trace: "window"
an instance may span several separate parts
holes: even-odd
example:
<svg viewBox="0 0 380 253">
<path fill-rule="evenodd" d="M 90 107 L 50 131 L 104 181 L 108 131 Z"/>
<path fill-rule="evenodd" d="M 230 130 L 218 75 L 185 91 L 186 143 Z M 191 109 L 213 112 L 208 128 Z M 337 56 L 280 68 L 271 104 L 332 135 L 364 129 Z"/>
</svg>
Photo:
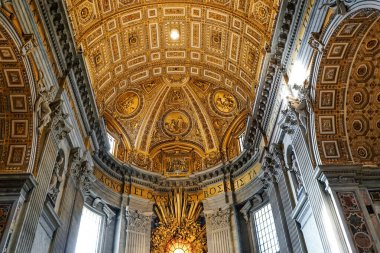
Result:
<svg viewBox="0 0 380 253">
<path fill-rule="evenodd" d="M 109 144 L 109 152 L 112 154 L 114 154 L 116 145 L 116 141 L 114 137 L 111 134 L 107 133 Z"/>
<path fill-rule="evenodd" d="M 243 134 L 240 134 L 239 138 L 238 136 L 239 144 L 240 152 L 243 152 L 244 148 L 244 144 L 245 132 L 241 133 Z"/>
<path fill-rule="evenodd" d="M 82 252 L 91 253 L 99 253 L 101 244 L 102 216 L 95 212 L 84 206 L 83 209 L 80 224 L 78 236 L 76 246 L 75 253 L 84 253 Z"/>
<path fill-rule="evenodd" d="M 279 252 L 279 245 L 276 231 L 272 212 L 271 205 L 267 204 L 254 213 L 255 228 L 256 232 L 258 247 L 260 253 L 274 253 Z"/>
</svg>

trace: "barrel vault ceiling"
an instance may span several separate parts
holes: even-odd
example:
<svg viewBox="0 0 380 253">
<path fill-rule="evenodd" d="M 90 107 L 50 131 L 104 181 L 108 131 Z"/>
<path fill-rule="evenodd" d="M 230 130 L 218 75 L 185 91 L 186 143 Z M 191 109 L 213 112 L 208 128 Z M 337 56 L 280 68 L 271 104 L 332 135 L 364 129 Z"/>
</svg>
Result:
<svg viewBox="0 0 380 253">
<path fill-rule="evenodd" d="M 104 116 L 107 126 L 118 138 L 117 158 L 146 169 L 159 172 L 176 172 L 176 175 L 186 174 L 216 165 L 224 159 L 231 159 L 238 154 L 238 135 L 244 130 L 249 106 L 254 100 L 262 63 L 266 52 L 265 48 L 270 45 L 275 21 L 279 6 L 279 0 L 205 0 L 201 1 L 95 0 L 67 0 L 67 8 L 78 49 L 83 52 L 100 114 Z M 173 30 L 179 33 L 178 40 L 172 39 L 170 35 Z"/>
</svg>

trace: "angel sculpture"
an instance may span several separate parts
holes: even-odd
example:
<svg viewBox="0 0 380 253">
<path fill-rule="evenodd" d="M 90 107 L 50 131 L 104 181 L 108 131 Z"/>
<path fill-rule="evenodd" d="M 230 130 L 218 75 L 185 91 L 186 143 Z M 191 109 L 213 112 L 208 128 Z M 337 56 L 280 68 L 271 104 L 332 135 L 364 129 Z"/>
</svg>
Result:
<svg viewBox="0 0 380 253">
<path fill-rule="evenodd" d="M 323 7 L 328 6 L 328 8 L 334 8 L 335 10 L 335 14 L 342 15 L 344 15 L 348 12 L 347 7 L 345 3 L 347 1 L 343 0 L 328 0 L 318 8 L 320 9 L 325 8 Z"/>
<path fill-rule="evenodd" d="M 321 34 L 317 32 L 311 32 L 310 37 L 308 43 L 313 49 L 317 51 L 322 53 L 325 45 L 321 40 L 320 38 Z"/>
<path fill-rule="evenodd" d="M 38 127 L 40 134 L 50 121 L 51 119 L 51 112 L 50 104 L 54 99 L 54 98 L 56 91 L 56 87 L 52 85 L 49 89 L 42 83 L 43 75 L 41 71 L 40 71 L 39 75 L 39 79 L 37 81 L 38 97 L 35 103 L 35 110 L 37 114 L 39 122 L 39 123 Z"/>
<path fill-rule="evenodd" d="M 289 96 L 287 96 L 287 98 L 289 102 L 289 107 L 293 108 L 298 114 L 298 117 L 299 121 L 304 128 L 307 129 L 307 114 L 308 112 L 307 107 L 308 109 L 307 103 L 305 99 L 301 99 Z"/>
</svg>

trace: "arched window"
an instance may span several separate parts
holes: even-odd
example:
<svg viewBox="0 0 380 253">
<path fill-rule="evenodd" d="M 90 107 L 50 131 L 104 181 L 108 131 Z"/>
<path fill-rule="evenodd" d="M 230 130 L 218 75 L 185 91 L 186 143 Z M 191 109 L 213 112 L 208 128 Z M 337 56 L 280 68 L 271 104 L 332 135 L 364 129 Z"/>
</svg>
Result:
<svg viewBox="0 0 380 253">
<path fill-rule="evenodd" d="M 97 253 L 101 252 L 102 237 L 102 233 L 104 225 L 104 216 L 89 208 L 85 205 L 83 208 L 78 235 L 76 246 L 75 253 L 84 253 L 82 252 L 91 253 Z"/>
<path fill-rule="evenodd" d="M 107 133 L 107 135 L 109 143 L 109 147 L 110 147 L 108 151 L 113 155 L 115 154 L 116 144 L 116 139 L 109 133 Z"/>
<path fill-rule="evenodd" d="M 240 134 L 238 138 L 239 142 L 239 145 L 240 153 L 244 151 L 244 144 L 245 132 L 244 132 Z"/>
</svg>

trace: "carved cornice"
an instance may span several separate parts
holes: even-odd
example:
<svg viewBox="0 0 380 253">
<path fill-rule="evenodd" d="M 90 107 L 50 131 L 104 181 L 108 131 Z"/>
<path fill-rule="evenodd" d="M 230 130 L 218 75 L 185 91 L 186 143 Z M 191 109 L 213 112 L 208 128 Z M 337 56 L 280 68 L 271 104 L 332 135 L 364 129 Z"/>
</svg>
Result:
<svg viewBox="0 0 380 253">
<path fill-rule="evenodd" d="M 116 177 L 121 179 L 124 174 L 134 178 L 138 181 L 147 181 L 150 186 L 156 188 L 161 186 L 170 187 L 175 183 L 162 179 L 161 175 L 140 170 L 126 164 L 122 164 L 111 156 L 106 150 L 106 134 L 104 125 L 98 115 L 93 94 L 88 79 L 83 58 L 80 53 L 76 52 L 74 41 L 72 37 L 65 13 L 62 0 L 53 0 L 49 1 L 39 0 L 38 4 L 43 16 L 58 59 L 59 64 L 62 71 L 68 71 L 68 76 L 73 87 L 74 94 L 80 109 L 81 116 L 87 132 L 91 137 L 94 145 L 98 149 L 93 155 L 94 161 L 99 161 L 99 165 L 105 170 Z M 299 23 L 300 15 L 294 18 L 297 2 L 292 0 L 286 2 L 286 6 L 282 11 L 280 17 L 283 19 L 278 22 L 281 26 L 274 52 L 270 58 L 263 83 L 258 93 L 254 113 L 255 119 L 250 121 L 250 125 L 247 127 L 246 140 L 246 145 L 247 149 L 235 160 L 228 164 L 220 166 L 210 173 L 197 175 L 185 180 L 177 180 L 181 186 L 199 187 L 196 182 L 201 182 L 208 178 L 212 178 L 215 173 L 221 175 L 226 171 L 230 172 L 233 178 L 235 173 L 240 174 L 249 168 L 253 163 L 257 161 L 257 151 L 256 147 L 260 141 L 257 135 L 258 125 L 262 123 L 269 99 L 270 91 L 276 83 L 274 78 L 284 57 L 287 62 L 290 49 L 284 55 L 286 43 L 291 43 L 294 38 L 295 28 L 293 28 L 291 37 L 289 42 L 289 34 L 293 20 Z"/>
<path fill-rule="evenodd" d="M 364 167 L 361 165 L 350 165 L 346 166 L 319 166 L 316 171 L 315 176 L 318 180 L 324 184 L 327 190 L 330 187 L 353 187 L 361 185 L 371 185 L 373 184 L 378 185 L 380 181 L 380 168 L 373 167 Z"/>
</svg>

